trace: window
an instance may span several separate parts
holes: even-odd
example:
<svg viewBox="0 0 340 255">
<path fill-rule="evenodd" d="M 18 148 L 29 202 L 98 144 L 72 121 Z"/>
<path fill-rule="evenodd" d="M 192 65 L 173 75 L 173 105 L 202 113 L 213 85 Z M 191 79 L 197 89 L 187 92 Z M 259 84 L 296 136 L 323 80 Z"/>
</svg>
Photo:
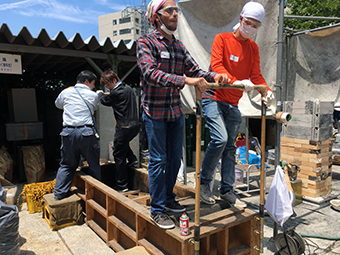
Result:
<svg viewBox="0 0 340 255">
<path fill-rule="evenodd" d="M 135 18 L 135 23 L 139 24 L 139 18 Z"/>
<path fill-rule="evenodd" d="M 113 25 L 117 25 L 117 20 L 115 20 L 117 19 L 113 20 L 112 24 L 113 22 Z"/>
<path fill-rule="evenodd" d="M 136 29 L 136 34 L 139 35 L 139 29 Z"/>
<path fill-rule="evenodd" d="M 123 18 L 120 18 L 119 21 L 120 24 L 131 22 L 131 17 L 127 17 Z"/>
<path fill-rule="evenodd" d="M 131 39 L 127 40 L 124 40 L 124 43 L 127 44 L 132 41 L 131 40 Z"/>
<path fill-rule="evenodd" d="M 117 30 L 114 30 L 113 32 L 113 36 L 117 36 Z"/>
<path fill-rule="evenodd" d="M 127 34 L 131 33 L 131 29 L 121 29 L 120 31 L 120 35 Z"/>
</svg>

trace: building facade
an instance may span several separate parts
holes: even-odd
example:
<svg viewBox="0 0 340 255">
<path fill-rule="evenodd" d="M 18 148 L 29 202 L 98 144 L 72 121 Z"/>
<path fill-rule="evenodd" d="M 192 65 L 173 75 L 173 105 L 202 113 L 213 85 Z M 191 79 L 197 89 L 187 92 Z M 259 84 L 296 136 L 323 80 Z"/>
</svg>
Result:
<svg viewBox="0 0 340 255">
<path fill-rule="evenodd" d="M 119 40 L 123 40 L 126 44 L 132 41 L 136 41 L 141 36 L 142 32 L 142 16 L 140 11 L 136 7 L 132 8 L 127 8 L 120 12 L 112 13 L 100 16 L 99 16 L 98 20 L 99 28 L 99 41 L 106 39 L 108 37 L 114 42 Z"/>
</svg>

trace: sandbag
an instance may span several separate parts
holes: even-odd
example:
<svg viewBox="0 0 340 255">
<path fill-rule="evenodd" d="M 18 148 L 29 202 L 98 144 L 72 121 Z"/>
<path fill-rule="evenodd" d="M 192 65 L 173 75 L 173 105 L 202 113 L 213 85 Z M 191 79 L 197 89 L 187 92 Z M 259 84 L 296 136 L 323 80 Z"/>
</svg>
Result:
<svg viewBox="0 0 340 255">
<path fill-rule="evenodd" d="M 42 182 L 44 180 L 45 164 L 45 157 L 43 149 L 41 145 L 39 146 L 24 146 L 22 147 L 23 157 L 27 182 L 30 183 Z"/>
<path fill-rule="evenodd" d="M 12 255 L 19 254 L 19 234 L 18 230 L 19 226 L 19 219 L 18 210 L 17 206 L 13 205 L 6 205 L 4 202 L 0 201 L 0 255 Z"/>
<path fill-rule="evenodd" d="M 12 181 L 13 173 L 13 161 L 10 155 L 7 151 L 7 148 L 4 146 L 2 146 L 0 150 L 0 175 L 1 175 L 7 180 L 11 182 Z"/>
<path fill-rule="evenodd" d="M 293 207 L 291 202 L 289 193 L 285 178 L 284 170 L 279 166 L 277 166 L 275 174 L 271 185 L 265 205 L 266 210 L 273 220 L 282 226 L 283 226 L 284 222 L 288 220 L 293 213 Z"/>
<path fill-rule="evenodd" d="M 42 207 L 47 209 L 49 214 L 49 224 L 52 229 L 66 224 L 75 223 L 79 225 L 83 223 L 84 221 L 82 210 L 81 199 L 75 194 L 61 200 L 54 200 L 54 193 L 44 195 L 42 202 Z M 46 210 L 43 210 L 43 214 L 42 217 L 45 218 Z"/>
</svg>

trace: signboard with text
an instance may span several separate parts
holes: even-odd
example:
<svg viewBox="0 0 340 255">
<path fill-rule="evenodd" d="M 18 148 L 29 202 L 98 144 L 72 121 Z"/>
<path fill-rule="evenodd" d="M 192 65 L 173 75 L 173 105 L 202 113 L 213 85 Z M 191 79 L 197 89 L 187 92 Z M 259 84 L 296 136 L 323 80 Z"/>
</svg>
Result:
<svg viewBox="0 0 340 255">
<path fill-rule="evenodd" d="M 21 56 L 19 55 L 8 54 L 0 53 L 0 73 L 11 74 L 22 74 Z"/>
</svg>

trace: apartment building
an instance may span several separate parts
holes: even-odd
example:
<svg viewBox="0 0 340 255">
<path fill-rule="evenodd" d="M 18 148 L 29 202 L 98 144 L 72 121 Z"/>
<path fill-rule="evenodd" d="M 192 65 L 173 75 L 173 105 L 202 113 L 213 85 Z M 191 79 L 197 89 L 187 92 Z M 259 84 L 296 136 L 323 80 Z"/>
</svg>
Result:
<svg viewBox="0 0 340 255">
<path fill-rule="evenodd" d="M 132 41 L 136 41 L 141 36 L 142 24 L 142 18 L 140 10 L 139 11 L 136 7 L 132 8 L 127 8 L 120 12 L 112 13 L 100 16 L 99 16 L 98 20 L 99 28 L 99 39 L 100 41 L 108 37 L 114 42 L 118 41 L 118 40 L 122 39 L 126 44 Z"/>
</svg>

